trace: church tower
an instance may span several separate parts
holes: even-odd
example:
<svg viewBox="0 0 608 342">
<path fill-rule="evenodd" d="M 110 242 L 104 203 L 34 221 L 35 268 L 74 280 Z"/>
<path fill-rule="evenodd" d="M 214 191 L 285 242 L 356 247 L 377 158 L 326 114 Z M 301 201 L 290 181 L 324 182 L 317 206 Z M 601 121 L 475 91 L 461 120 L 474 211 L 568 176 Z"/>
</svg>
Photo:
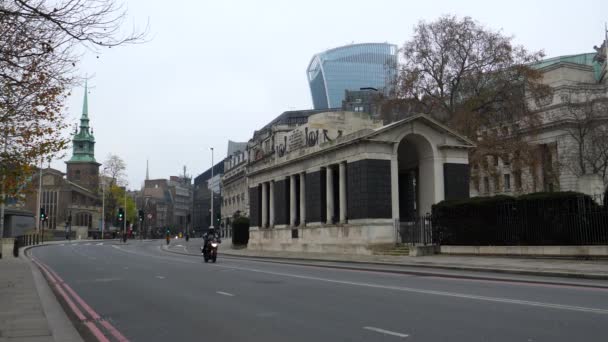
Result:
<svg viewBox="0 0 608 342">
<path fill-rule="evenodd" d="M 66 162 L 67 166 L 67 179 L 72 182 L 77 184 L 93 192 L 97 192 L 99 185 L 99 168 L 100 164 L 95 161 L 94 150 L 95 141 L 92 130 L 90 130 L 88 114 L 88 106 L 87 85 L 85 82 L 85 88 L 83 110 L 80 122 L 80 130 L 74 135 L 73 142 L 73 154 L 70 160 Z"/>
</svg>

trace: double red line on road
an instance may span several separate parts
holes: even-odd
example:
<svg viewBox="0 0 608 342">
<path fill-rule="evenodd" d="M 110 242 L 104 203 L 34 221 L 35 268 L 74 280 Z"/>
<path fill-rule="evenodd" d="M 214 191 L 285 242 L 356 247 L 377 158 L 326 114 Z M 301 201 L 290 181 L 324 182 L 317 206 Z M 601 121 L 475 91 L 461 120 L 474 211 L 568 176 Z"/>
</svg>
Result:
<svg viewBox="0 0 608 342">
<path fill-rule="evenodd" d="M 118 342 L 128 342 L 129 340 L 123 335 L 109 322 L 104 319 L 97 313 L 56 273 L 49 267 L 43 263 L 32 257 L 32 261 L 42 270 L 51 284 L 67 304 L 78 319 L 86 326 L 99 342 L 110 342 L 114 340 Z M 112 339 L 109 339 L 107 335 L 96 324 L 96 323 L 105 329 Z"/>
</svg>

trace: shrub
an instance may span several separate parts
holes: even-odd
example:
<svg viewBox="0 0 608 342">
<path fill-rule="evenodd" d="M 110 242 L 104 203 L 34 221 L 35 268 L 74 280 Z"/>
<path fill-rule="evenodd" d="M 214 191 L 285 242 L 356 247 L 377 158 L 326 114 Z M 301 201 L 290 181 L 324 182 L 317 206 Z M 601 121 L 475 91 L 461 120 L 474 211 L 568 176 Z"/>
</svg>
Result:
<svg viewBox="0 0 608 342">
<path fill-rule="evenodd" d="M 433 206 L 433 215 L 434 237 L 436 243 L 458 245 L 563 245 L 602 244 L 608 242 L 608 216 L 606 211 L 589 196 L 574 192 L 541 192 L 514 197 L 505 196 L 481 197 L 455 201 L 443 201 Z"/>
<path fill-rule="evenodd" d="M 250 222 L 248 217 L 241 217 L 234 218 L 232 225 L 232 241 L 233 245 L 247 245 L 249 238 L 249 230 Z"/>
</svg>

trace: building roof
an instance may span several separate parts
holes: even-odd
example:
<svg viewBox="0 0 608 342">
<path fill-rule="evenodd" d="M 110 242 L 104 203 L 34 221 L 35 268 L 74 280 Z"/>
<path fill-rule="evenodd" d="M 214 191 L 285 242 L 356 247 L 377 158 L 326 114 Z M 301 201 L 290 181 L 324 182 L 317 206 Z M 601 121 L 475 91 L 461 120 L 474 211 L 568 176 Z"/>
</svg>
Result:
<svg viewBox="0 0 608 342">
<path fill-rule="evenodd" d="M 232 156 L 235 152 L 241 151 L 245 151 L 247 144 L 247 142 L 236 142 L 229 140 L 228 143 L 227 155 L 228 157 Z"/>
<path fill-rule="evenodd" d="M 211 178 L 211 167 L 204 172 L 197 176 L 194 180 L 194 184 L 199 184 L 208 180 Z M 224 160 L 221 160 L 221 161 L 214 165 L 213 168 L 213 175 L 215 176 L 220 175 L 224 173 Z"/>
<path fill-rule="evenodd" d="M 327 109 L 315 109 L 299 110 L 285 111 L 263 127 L 263 128 L 254 132 L 254 138 L 258 133 L 270 129 L 273 125 L 290 124 L 306 124 L 310 115 L 326 112 L 332 112 L 341 111 L 341 108 L 329 108 Z"/>
<path fill-rule="evenodd" d="M 541 69 L 555 64 L 562 63 L 570 63 L 583 65 L 590 66 L 594 66 L 594 57 L 598 54 L 594 52 L 592 53 L 586 53 L 570 55 L 559 56 L 547 59 L 541 60 L 540 62 L 533 64 L 533 68 L 537 69 Z"/>
</svg>

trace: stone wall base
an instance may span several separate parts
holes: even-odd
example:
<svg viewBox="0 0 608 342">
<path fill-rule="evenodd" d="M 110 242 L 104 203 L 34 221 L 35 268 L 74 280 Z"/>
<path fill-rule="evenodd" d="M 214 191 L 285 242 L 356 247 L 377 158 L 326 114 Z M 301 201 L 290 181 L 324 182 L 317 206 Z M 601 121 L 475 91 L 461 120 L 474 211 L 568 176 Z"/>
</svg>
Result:
<svg viewBox="0 0 608 342">
<path fill-rule="evenodd" d="M 440 254 L 465 255 L 478 255 L 531 256 L 566 257 L 608 257 L 608 246 L 592 245 L 594 246 L 440 246 Z"/>
<path fill-rule="evenodd" d="M 353 224 L 291 228 L 251 229 L 249 241 L 247 248 L 251 250 L 322 253 L 345 254 L 372 255 L 371 247 L 380 244 L 391 244 L 395 242 L 395 230 L 390 224 L 376 224 Z"/>
<path fill-rule="evenodd" d="M 1 243 L 0 246 L 1 250 L 2 258 L 13 258 L 14 242 L 14 238 L 3 238 Z"/>
</svg>

